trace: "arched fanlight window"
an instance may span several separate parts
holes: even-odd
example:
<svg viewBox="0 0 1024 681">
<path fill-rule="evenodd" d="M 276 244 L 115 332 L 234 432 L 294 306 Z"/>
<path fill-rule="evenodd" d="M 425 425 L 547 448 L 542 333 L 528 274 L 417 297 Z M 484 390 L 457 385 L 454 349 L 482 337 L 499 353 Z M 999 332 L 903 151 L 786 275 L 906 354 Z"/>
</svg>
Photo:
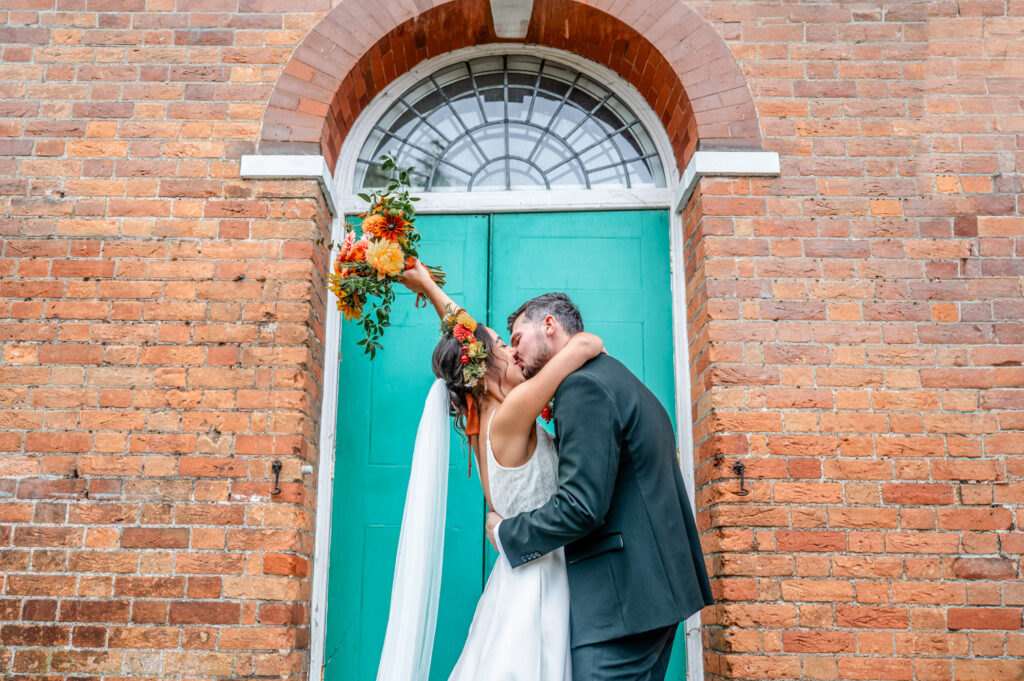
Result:
<svg viewBox="0 0 1024 681">
<path fill-rule="evenodd" d="M 355 176 L 356 191 L 383 186 L 385 179 L 378 167 L 381 155 L 395 152 L 401 165 L 415 168 L 413 177 L 420 191 L 494 191 L 540 189 L 587 189 L 599 187 L 666 187 L 663 166 L 648 131 L 624 102 L 609 89 L 575 69 L 550 60 L 523 55 L 481 57 L 453 64 L 437 71 L 403 93 L 374 126 L 359 154 Z"/>
</svg>

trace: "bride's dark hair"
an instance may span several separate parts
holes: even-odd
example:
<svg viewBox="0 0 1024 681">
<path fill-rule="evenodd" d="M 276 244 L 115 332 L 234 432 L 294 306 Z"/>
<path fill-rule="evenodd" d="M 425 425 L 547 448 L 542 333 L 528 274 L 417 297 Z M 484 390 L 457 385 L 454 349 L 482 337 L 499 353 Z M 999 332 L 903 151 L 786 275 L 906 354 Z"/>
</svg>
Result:
<svg viewBox="0 0 1024 681">
<path fill-rule="evenodd" d="M 465 436 L 465 421 L 468 407 L 466 395 L 473 395 L 479 407 L 485 392 L 485 382 L 482 378 L 472 388 L 466 384 L 461 361 L 462 343 L 450 334 L 445 334 L 435 347 L 432 358 L 432 369 L 435 376 L 445 382 L 449 393 L 450 414 L 454 419 L 454 425 L 457 432 Z M 479 324 L 473 334 L 477 341 L 481 342 L 486 353 L 485 365 L 486 369 L 494 369 L 501 378 L 507 366 L 503 367 L 501 362 L 495 358 L 494 349 L 495 345 L 490 334 L 484 324 Z"/>
</svg>

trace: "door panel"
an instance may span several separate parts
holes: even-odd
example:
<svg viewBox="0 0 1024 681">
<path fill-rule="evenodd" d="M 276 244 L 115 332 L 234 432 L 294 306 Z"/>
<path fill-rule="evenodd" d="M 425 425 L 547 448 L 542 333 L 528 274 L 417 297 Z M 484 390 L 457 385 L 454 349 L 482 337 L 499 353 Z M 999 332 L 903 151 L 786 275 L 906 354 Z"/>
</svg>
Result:
<svg viewBox="0 0 1024 681">
<path fill-rule="evenodd" d="M 374 680 L 386 629 L 395 559 L 415 434 L 425 399 L 434 379 L 429 358 L 439 337 L 438 320 L 432 308 L 415 309 L 411 295 L 402 288 L 393 307 L 391 322 L 375 360 L 370 362 L 356 343 L 362 336 L 361 327 L 345 322 L 342 334 L 338 420 L 324 677 L 325 681 Z M 431 678 L 444 680 L 459 655 L 482 585 L 484 504 L 478 477 L 467 478 L 467 452 L 463 439 L 452 432 L 444 566 Z M 416 223 L 423 237 L 420 253 L 425 262 L 443 266 L 448 274 L 447 292 L 470 309 L 486 310 L 488 216 L 421 216 Z"/>
</svg>

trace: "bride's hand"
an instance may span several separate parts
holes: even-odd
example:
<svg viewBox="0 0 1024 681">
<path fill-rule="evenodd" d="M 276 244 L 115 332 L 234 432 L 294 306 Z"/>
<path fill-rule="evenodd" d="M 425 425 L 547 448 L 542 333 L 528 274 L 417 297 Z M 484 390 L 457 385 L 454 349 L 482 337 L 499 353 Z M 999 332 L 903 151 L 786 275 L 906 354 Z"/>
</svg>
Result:
<svg viewBox="0 0 1024 681">
<path fill-rule="evenodd" d="M 400 274 L 399 281 L 415 294 L 426 294 L 428 285 L 433 282 L 431 275 L 421 261 L 417 259 L 413 267 Z"/>
</svg>

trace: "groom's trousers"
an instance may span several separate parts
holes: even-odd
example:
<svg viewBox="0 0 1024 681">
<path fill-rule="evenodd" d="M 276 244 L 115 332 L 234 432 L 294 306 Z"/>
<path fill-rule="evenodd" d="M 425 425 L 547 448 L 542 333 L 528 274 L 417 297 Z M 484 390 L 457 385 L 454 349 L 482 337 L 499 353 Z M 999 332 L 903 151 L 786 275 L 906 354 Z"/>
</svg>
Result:
<svg viewBox="0 0 1024 681">
<path fill-rule="evenodd" d="M 663 681 L 667 671 L 673 641 L 678 625 L 671 626 L 603 642 L 572 648 L 573 681 Z"/>
</svg>

